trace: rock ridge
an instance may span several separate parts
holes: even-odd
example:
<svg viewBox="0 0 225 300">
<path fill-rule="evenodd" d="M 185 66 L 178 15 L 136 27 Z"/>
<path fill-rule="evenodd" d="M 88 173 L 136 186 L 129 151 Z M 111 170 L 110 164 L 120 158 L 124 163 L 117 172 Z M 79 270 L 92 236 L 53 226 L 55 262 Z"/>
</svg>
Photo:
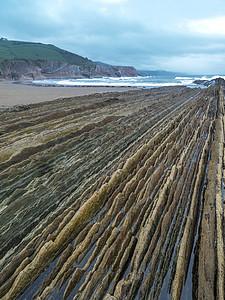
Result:
<svg viewBox="0 0 225 300">
<path fill-rule="evenodd" d="M 18 299 L 108 300 L 173 299 L 224 299 L 224 220 L 225 215 L 224 198 L 225 167 L 224 128 L 224 92 L 222 86 L 211 86 L 205 89 L 193 89 L 182 87 L 170 87 L 98 94 L 79 97 L 63 98 L 53 101 L 17 107 L 13 110 L 2 110 L 0 114 L 0 300 Z"/>
</svg>

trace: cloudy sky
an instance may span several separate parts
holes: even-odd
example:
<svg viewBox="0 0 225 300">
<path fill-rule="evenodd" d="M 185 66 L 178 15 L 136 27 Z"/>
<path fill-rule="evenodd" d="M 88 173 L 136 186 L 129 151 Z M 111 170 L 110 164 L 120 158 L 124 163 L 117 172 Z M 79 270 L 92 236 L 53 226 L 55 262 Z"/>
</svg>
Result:
<svg viewBox="0 0 225 300">
<path fill-rule="evenodd" d="M 173 71 L 184 72 L 191 74 L 225 74 L 225 0 L 219 0 L 108 0 L 6 0 L 2 0 L 0 14 L 0 36 L 8 39 L 49 43 L 96 61 L 100 61 L 116 65 L 132 65 L 141 70 L 157 70 L 161 69 Z"/>
</svg>

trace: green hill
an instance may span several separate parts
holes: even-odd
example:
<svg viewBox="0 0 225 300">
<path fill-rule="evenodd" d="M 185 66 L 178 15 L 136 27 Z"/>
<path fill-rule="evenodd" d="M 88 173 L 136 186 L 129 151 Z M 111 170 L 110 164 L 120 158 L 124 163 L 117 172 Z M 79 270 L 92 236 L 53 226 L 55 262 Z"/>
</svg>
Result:
<svg viewBox="0 0 225 300">
<path fill-rule="evenodd" d="M 35 43 L 31 42 L 15 41 L 11 41 L 1 38 L 0 41 L 0 62 L 6 60 L 22 60 L 45 61 L 53 61 L 64 62 L 72 65 L 76 65 L 80 66 L 87 67 L 95 66 L 96 64 L 90 60 L 81 56 L 72 53 L 61 49 L 53 45 L 49 44 Z"/>
</svg>

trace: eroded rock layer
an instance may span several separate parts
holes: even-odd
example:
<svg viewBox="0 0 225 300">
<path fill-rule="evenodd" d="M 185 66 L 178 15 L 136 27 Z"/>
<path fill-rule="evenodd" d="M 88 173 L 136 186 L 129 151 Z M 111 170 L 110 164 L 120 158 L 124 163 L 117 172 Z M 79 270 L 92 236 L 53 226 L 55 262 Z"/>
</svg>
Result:
<svg viewBox="0 0 225 300">
<path fill-rule="evenodd" d="M 179 87 L 132 91 L 124 93 L 109 93 L 64 99 L 5 110 L 0 113 L 0 285 L 0 299 L 6 299 L 142 299 L 224 299 L 224 102 L 223 89 L 219 86 L 202 90 Z"/>
</svg>

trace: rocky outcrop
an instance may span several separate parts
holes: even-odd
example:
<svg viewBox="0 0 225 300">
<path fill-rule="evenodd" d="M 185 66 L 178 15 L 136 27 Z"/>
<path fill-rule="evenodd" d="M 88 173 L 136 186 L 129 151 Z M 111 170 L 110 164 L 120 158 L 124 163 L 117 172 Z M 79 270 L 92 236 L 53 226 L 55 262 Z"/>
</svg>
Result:
<svg viewBox="0 0 225 300">
<path fill-rule="evenodd" d="M 96 65 L 95 69 L 92 69 L 90 73 L 90 76 L 93 77 L 105 76 L 106 77 L 131 77 L 140 76 L 140 72 L 139 74 L 134 67 L 130 66 L 112 66 Z"/>
<path fill-rule="evenodd" d="M 208 87 L 211 86 L 222 86 L 224 90 L 225 88 L 225 80 L 223 78 L 219 77 L 211 80 L 196 80 L 192 83 L 199 85 L 203 85 Z"/>
<path fill-rule="evenodd" d="M 16 80 L 31 79 L 70 78 L 95 77 L 104 77 L 102 76 L 111 77 L 132 77 L 140 75 L 134 67 L 128 66 L 103 66 L 96 64 L 87 67 L 83 66 L 72 65 L 65 63 L 54 61 L 43 61 L 21 60 L 10 60 L 1 62 L 0 67 L 0 79 Z"/>
<path fill-rule="evenodd" d="M 108 93 L 63 99 L 4 110 L 0 113 L 0 297 L 4 300 L 17 299 L 64 299 L 126 300 L 137 299 L 224 299 L 224 179 L 224 96 L 222 87 L 210 87 L 206 89 L 188 89 L 181 86 L 155 89 L 130 91 L 125 93 Z"/>
</svg>

